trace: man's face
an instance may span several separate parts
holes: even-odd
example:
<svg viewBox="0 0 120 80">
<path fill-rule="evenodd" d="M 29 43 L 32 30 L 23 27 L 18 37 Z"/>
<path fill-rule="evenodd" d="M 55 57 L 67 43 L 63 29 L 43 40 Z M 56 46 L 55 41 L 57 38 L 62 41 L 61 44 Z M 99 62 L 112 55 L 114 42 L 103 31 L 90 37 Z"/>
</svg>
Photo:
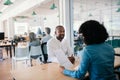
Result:
<svg viewBox="0 0 120 80">
<path fill-rule="evenodd" d="M 57 39 L 61 41 L 64 37 L 65 35 L 65 31 L 63 27 L 58 27 L 55 32 L 56 36 Z"/>
</svg>

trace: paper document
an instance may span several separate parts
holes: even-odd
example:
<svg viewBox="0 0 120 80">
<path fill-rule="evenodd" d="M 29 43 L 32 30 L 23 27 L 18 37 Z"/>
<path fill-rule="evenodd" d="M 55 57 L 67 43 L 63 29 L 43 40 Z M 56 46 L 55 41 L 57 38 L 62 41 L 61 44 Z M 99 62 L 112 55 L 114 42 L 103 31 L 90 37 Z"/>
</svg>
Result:
<svg viewBox="0 0 120 80">
<path fill-rule="evenodd" d="M 74 70 L 78 70 L 79 66 L 79 65 L 75 67 Z"/>
<path fill-rule="evenodd" d="M 55 55 L 57 58 L 61 66 L 63 66 L 67 69 L 71 68 L 73 65 L 69 60 L 68 58 L 62 50 L 56 50 Z"/>
</svg>

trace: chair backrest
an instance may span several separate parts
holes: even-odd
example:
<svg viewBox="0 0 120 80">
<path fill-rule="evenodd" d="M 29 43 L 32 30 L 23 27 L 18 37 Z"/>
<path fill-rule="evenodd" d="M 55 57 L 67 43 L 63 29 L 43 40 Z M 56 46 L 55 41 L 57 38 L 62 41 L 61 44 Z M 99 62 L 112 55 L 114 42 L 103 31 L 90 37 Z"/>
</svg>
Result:
<svg viewBox="0 0 120 80">
<path fill-rule="evenodd" d="M 42 51 L 43 54 L 47 54 L 47 41 L 46 43 L 42 43 L 41 45 Z"/>
<path fill-rule="evenodd" d="M 42 55 L 41 45 L 37 46 L 31 46 L 30 51 L 30 55 L 34 55 L 32 56 L 38 55 Z"/>
<path fill-rule="evenodd" d="M 28 47 L 16 47 L 15 50 L 15 57 L 19 57 L 17 58 L 21 57 L 25 57 L 29 56 L 28 49 L 29 51 Z"/>
</svg>

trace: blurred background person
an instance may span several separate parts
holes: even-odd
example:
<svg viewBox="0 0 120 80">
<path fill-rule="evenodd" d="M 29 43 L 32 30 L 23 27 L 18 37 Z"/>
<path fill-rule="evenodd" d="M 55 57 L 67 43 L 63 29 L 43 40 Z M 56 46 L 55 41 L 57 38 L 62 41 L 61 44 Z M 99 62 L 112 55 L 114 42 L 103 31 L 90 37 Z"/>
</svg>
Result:
<svg viewBox="0 0 120 80">
<path fill-rule="evenodd" d="M 49 27 L 45 27 L 45 34 L 46 34 L 41 40 L 42 43 L 44 43 L 48 41 L 48 40 L 52 38 L 51 34 L 50 36 L 51 30 Z"/>
<path fill-rule="evenodd" d="M 52 38 L 51 34 L 50 36 L 51 30 L 49 27 L 45 27 L 45 34 L 46 34 L 41 40 L 41 46 L 44 58 L 44 63 L 47 63 L 48 57 L 47 48 L 46 44 L 47 45 L 48 40 Z"/>
<path fill-rule="evenodd" d="M 42 60 L 41 55 L 38 51 L 38 53 L 31 53 L 31 47 L 34 46 L 40 46 L 41 45 L 40 42 L 40 40 L 36 38 L 36 34 L 34 32 L 30 32 L 29 35 L 29 48 L 31 60 L 31 65 L 33 65 L 32 60 L 33 59 L 38 59 L 38 57 L 41 62 Z M 42 47 L 40 47 L 40 48 L 41 48 Z"/>
</svg>

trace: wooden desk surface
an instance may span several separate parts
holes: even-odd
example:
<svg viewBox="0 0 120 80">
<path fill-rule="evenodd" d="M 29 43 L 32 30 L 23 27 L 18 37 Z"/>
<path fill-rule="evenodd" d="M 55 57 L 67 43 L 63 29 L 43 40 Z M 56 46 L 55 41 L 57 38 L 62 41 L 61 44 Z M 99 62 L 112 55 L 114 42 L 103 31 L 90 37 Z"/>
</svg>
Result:
<svg viewBox="0 0 120 80">
<path fill-rule="evenodd" d="M 20 70 L 15 70 L 11 71 L 11 73 L 14 79 L 15 77 L 15 80 L 79 80 L 74 78 L 73 78 L 63 75 L 59 70 L 59 64 L 55 63 L 51 63 L 47 64 L 44 64 L 36 66 L 30 67 L 26 69 Z M 119 63 L 120 59 L 120 57 L 115 57 L 115 62 L 114 67 L 118 66 L 119 64 L 120 66 L 120 61 Z"/>
<path fill-rule="evenodd" d="M 0 46 L 2 47 L 7 46 L 11 46 L 11 43 L 8 43 L 4 44 L 6 43 L 1 43 Z"/>
<path fill-rule="evenodd" d="M 116 68 L 120 66 L 120 57 L 119 56 L 115 56 L 114 67 Z"/>
<path fill-rule="evenodd" d="M 59 70 L 59 64 L 55 63 L 51 63 L 47 64 L 44 64 L 36 66 L 30 67 L 26 69 L 22 70 L 15 70 L 11 71 L 13 78 L 15 78 L 15 80 L 79 80 L 74 78 L 73 78 L 63 75 Z"/>
<path fill-rule="evenodd" d="M 115 60 L 114 67 L 116 68 L 120 66 L 120 56 L 115 56 Z M 114 48 L 116 54 L 120 54 L 120 48 L 118 47 L 119 48 Z"/>
</svg>

